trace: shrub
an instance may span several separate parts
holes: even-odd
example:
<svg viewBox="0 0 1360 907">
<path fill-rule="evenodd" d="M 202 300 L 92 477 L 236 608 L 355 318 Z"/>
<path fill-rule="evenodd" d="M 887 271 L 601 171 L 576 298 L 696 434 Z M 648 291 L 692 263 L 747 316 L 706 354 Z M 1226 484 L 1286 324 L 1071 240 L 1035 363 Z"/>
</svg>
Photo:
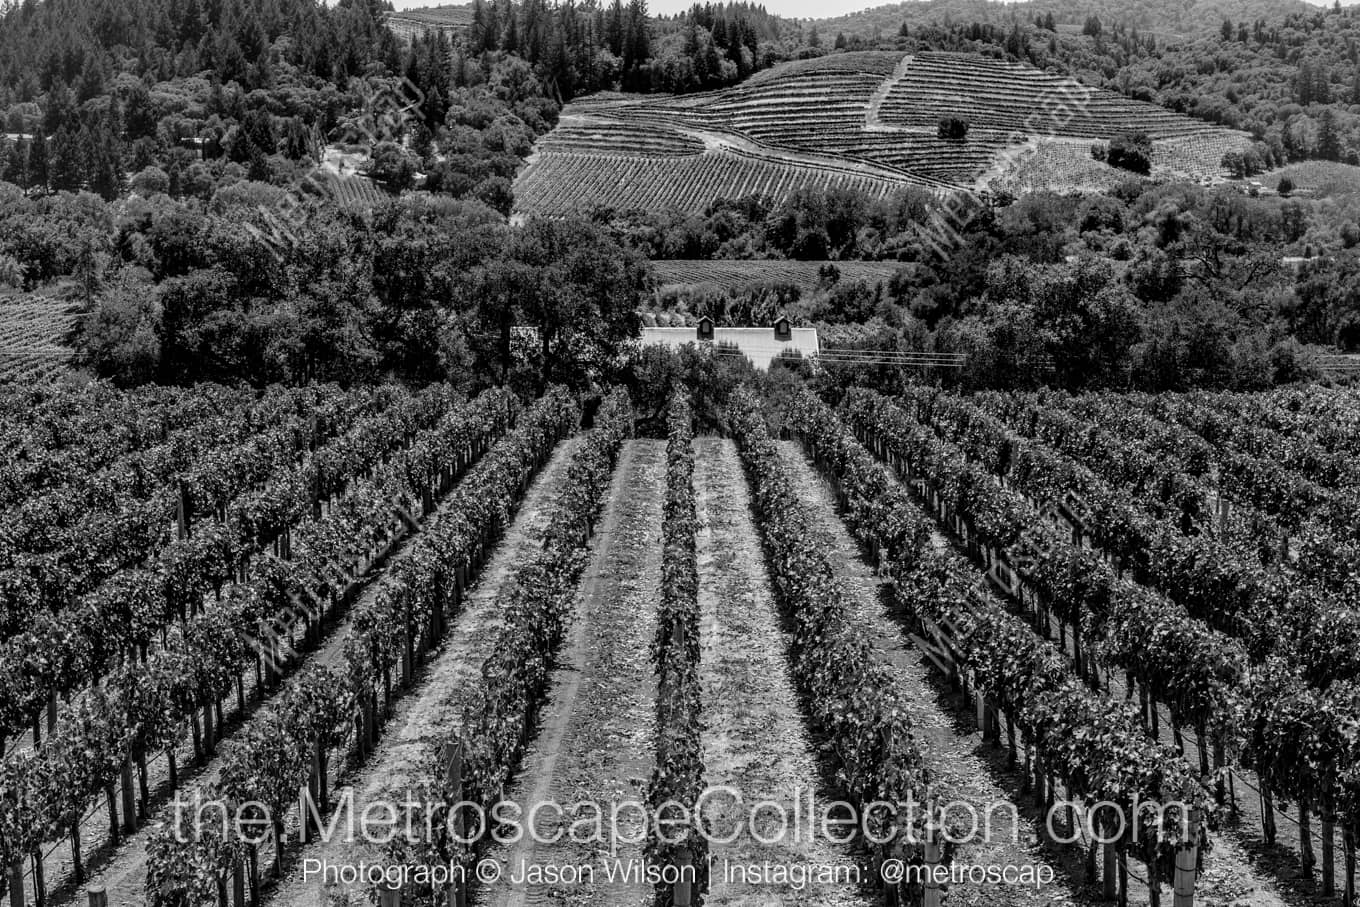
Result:
<svg viewBox="0 0 1360 907">
<path fill-rule="evenodd" d="M 0 254 L 0 287 L 6 286 L 16 289 L 22 288 L 24 282 L 25 270 L 21 263 L 11 255 Z"/>
<path fill-rule="evenodd" d="M 170 190 L 170 179 L 166 172 L 157 166 L 149 166 L 134 175 L 131 179 L 131 188 L 138 195 L 146 199 L 157 194 L 168 194 Z"/>
<path fill-rule="evenodd" d="M 940 120 L 938 130 L 939 138 L 951 141 L 962 141 L 966 139 L 970 128 L 967 121 L 958 117 L 945 117 Z"/>
<path fill-rule="evenodd" d="M 1115 167 L 1144 175 L 1149 174 L 1151 170 L 1153 149 L 1152 140 L 1144 133 L 1133 133 L 1116 136 L 1110 142 L 1106 157 L 1107 163 Z"/>
</svg>

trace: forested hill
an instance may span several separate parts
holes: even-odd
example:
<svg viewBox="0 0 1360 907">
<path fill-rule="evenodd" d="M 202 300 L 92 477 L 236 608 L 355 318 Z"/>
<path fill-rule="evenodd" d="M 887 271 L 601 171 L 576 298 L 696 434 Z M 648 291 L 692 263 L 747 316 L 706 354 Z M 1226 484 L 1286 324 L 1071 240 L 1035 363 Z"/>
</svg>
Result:
<svg viewBox="0 0 1360 907">
<path fill-rule="evenodd" d="M 26 0 L 12 5 L 0 20 L 0 90 L 8 93 L 4 100 L 33 101 L 39 94 L 61 87 L 71 89 L 82 103 L 103 94 L 115 74 L 150 75 L 161 81 L 212 70 L 222 82 L 235 81 L 250 89 L 272 87 L 281 79 L 309 76 L 333 81 L 360 72 L 387 39 L 381 24 L 383 5 L 377 0 L 339 0 L 330 7 L 311 0 Z M 281 56 L 287 68 L 272 68 L 268 49 L 284 34 L 289 38 Z"/>
<path fill-rule="evenodd" d="M 1189 36 L 1218 29 L 1224 18 L 1277 21 L 1288 15 L 1316 12 L 1319 7 L 1300 0 L 1126 0 L 1027 0 L 1023 2 L 1003 3 L 996 0 L 908 0 L 904 2 L 879 6 L 844 16 L 817 20 L 817 27 L 823 34 L 872 35 L 875 29 L 884 35 L 896 31 L 903 22 L 913 25 L 971 22 L 1005 24 L 1051 15 L 1058 26 L 1081 29 L 1092 16 L 1108 25 L 1117 25 L 1147 33 Z"/>
<path fill-rule="evenodd" d="M 1205 120 L 1250 132 L 1261 141 L 1246 172 L 1304 158 L 1360 162 L 1360 7 L 1311 6 L 1299 0 L 1250 0 L 1246 3 L 1200 2 L 1186 5 L 1164 0 L 1131 0 L 1127 3 L 1084 0 L 1036 0 L 1016 5 L 961 0 L 932 0 L 871 10 L 855 16 L 814 23 L 822 41 L 852 48 L 871 41 L 876 29 L 880 43 L 894 41 L 905 49 L 952 49 L 1004 56 Z M 1179 23 L 1189 34 L 1177 35 L 1146 27 L 1148 22 Z"/>
</svg>

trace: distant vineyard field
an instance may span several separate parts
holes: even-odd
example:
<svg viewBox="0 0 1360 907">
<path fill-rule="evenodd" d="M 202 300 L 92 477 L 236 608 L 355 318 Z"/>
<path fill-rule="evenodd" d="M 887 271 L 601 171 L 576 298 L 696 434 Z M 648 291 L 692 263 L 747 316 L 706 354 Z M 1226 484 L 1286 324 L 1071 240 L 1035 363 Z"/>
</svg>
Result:
<svg viewBox="0 0 1360 907">
<path fill-rule="evenodd" d="M 759 192 L 778 199 L 807 186 L 853 186 L 880 195 L 908 186 L 926 187 L 938 192 L 1000 188 L 1021 192 L 1051 188 L 1067 191 L 1104 187 L 1129 176 L 1091 157 L 1091 148 L 1125 132 L 1147 132 L 1154 142 L 1153 176 L 1213 181 L 1226 177 L 1221 165 L 1224 153 L 1248 146 L 1247 134 L 1200 122 L 1165 109 L 1018 64 L 960 53 L 865 51 L 790 62 L 765 71 L 730 89 L 683 96 L 631 96 L 609 93 L 576 100 L 564 109 L 558 128 L 540 141 L 516 185 L 517 213 L 556 216 L 600 208 L 701 211 L 715 200 Z M 939 137 L 939 123 L 954 116 L 969 123 L 968 135 L 959 141 Z"/>
<path fill-rule="evenodd" d="M 1277 188 L 1281 179 L 1286 177 L 1293 183 L 1295 190 L 1321 197 L 1349 197 L 1360 195 L 1360 167 L 1342 163 L 1323 161 L 1309 161 L 1286 166 L 1253 178 L 1257 182 L 1272 190 Z"/>
<path fill-rule="evenodd" d="M 0 295 L 0 384 L 24 384 L 41 383 L 66 372 L 72 349 L 65 344 L 79 317 L 71 304 L 35 295 Z"/>
<path fill-rule="evenodd" d="M 806 155 L 783 158 L 777 155 L 753 153 L 739 148 L 722 148 L 686 156 L 637 156 L 614 153 L 543 152 L 533 159 L 515 183 L 517 212 L 557 217 L 598 208 L 701 211 L 716 199 L 756 194 L 784 197 L 801 188 L 851 188 L 876 197 L 886 197 L 904 185 L 927 185 L 923 181 L 879 167 L 854 165 Z"/>
<path fill-rule="evenodd" d="M 442 6 L 402 11 L 389 15 L 386 21 L 389 29 L 401 39 L 408 41 L 422 34 L 427 30 L 460 31 L 470 26 L 473 20 L 472 6 Z"/>
<path fill-rule="evenodd" d="M 656 260 L 651 263 L 659 286 L 709 286 L 725 292 L 736 291 L 748 286 L 765 283 L 782 283 L 795 285 L 806 294 L 820 287 L 824 267 L 832 266 L 838 270 L 840 281 L 864 281 L 872 283 L 887 281 L 906 265 L 896 262 L 850 262 L 802 261 Z"/>
</svg>

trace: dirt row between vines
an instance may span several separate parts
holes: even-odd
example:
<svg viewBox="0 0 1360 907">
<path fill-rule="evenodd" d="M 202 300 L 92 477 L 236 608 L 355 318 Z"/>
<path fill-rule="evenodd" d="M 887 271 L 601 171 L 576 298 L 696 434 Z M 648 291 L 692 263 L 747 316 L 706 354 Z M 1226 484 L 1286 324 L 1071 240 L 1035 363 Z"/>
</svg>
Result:
<svg viewBox="0 0 1360 907">
<path fill-rule="evenodd" d="M 665 492 L 666 442 L 654 440 L 627 441 L 612 480 L 609 500 L 594 539 L 592 556 L 575 597 L 575 618 L 552 678 L 538 733 L 507 796 L 527 813 L 535 804 L 552 803 L 561 806 L 563 815 L 544 809 L 535 818 L 534 832 L 513 845 L 493 848 L 488 855 L 503 871 L 498 881 L 479 892 L 478 903 L 498 907 L 551 904 L 641 907 L 652 902 L 652 888 L 632 871 L 641 869 L 644 824 L 638 808 L 619 809 L 620 843 L 573 840 L 572 825 L 578 819 L 593 823 L 591 806 L 574 813 L 574 804 L 596 804 L 607 818 L 613 805 L 642 800 L 655 763 L 656 681 L 649 649 L 656 630 L 660 591 L 662 508 Z M 561 869 L 563 878 L 546 876 Z"/>
<path fill-rule="evenodd" d="M 715 814 L 724 836 L 733 823 L 742 821 L 753 804 L 769 799 L 791 814 L 796 796 L 815 805 L 813 816 L 837 797 L 823 785 L 816 745 L 805 728 L 787 658 L 787 639 L 779 620 L 745 478 L 735 446 L 729 440 L 698 438 L 695 477 L 701 635 L 701 667 L 704 764 L 709 787 L 727 785 L 739 791 L 746 806 Z M 730 844 L 710 843 L 710 906 L 796 904 L 808 907 L 857 907 L 871 902 L 851 886 L 757 886 L 731 869 L 745 865 L 812 863 L 853 871 L 856 862 L 851 856 L 821 837 L 809 841 L 777 836 L 761 827 L 762 837 L 775 841 L 766 845 L 746 833 Z"/>
<path fill-rule="evenodd" d="M 1277 878 L 1287 878 L 1272 870 L 1243 838 L 1240 830 L 1219 828 L 1214 831 L 1211 849 L 1204 855 L 1202 871 L 1197 881 L 1196 903 L 1212 907 L 1282 907 L 1286 904 L 1314 903 L 1299 886 L 1278 883 Z M 1147 880 L 1141 865 L 1131 860 L 1129 878 L 1130 903 L 1147 899 Z M 955 546 L 959 541 L 936 520 L 935 545 Z M 1121 675 L 1114 671 L 1110 676 L 1110 695 L 1122 699 L 1126 693 Z M 1198 753 L 1190 736 L 1187 740 L 1186 757 L 1193 766 L 1198 764 Z M 1163 713 L 1164 723 L 1162 743 L 1170 743 L 1169 716 Z M 1058 625 L 1050 620 L 1050 634 L 1053 645 L 1058 647 Z M 1169 903 L 1172 895 L 1170 886 L 1162 884 L 1163 903 Z M 1064 652 L 1071 658 L 1073 650 L 1070 637 Z M 788 442 L 790 450 L 801 456 L 801 450 L 792 442 Z M 1073 878 L 1079 880 L 1081 874 L 1074 874 Z"/>
<path fill-rule="evenodd" d="M 246 702 L 244 715 L 236 710 L 234 693 L 224 697 L 222 708 L 224 723 L 219 730 L 219 742 L 212 753 L 196 757 L 191 741 L 183 740 L 176 747 L 177 787 L 171 788 L 168 762 L 162 752 L 148 760 L 148 788 L 151 794 L 152 818 L 130 834 L 123 833 L 115 846 L 109 838 L 107 814 L 102 801 L 82 820 L 81 835 L 87 849 L 86 882 L 76 886 L 67 843 L 51 852 L 64 857 L 49 880 L 55 880 L 47 902 L 55 907 L 86 907 L 86 888 L 104 886 L 110 906 L 146 903 L 147 846 L 158 829 L 158 820 L 168 817 L 176 802 L 185 803 L 185 815 L 190 815 L 194 796 L 216 783 L 232 749 L 234 735 L 284 687 L 258 687 L 251 671 L 242 675 Z M 340 664 L 351 625 L 350 615 L 377 596 L 383 571 L 402 556 L 414 538 L 409 535 L 399 540 L 386 559 L 364 565 L 359 574 L 364 585 L 357 598 L 335 619 L 333 614 L 323 628 L 318 647 L 301 649 L 287 676 L 292 677 L 311 665 L 333 668 Z M 332 752 L 331 765 L 344 766 L 345 751 Z M 336 499 L 321 503 L 322 517 L 335 509 Z M 437 510 L 421 520 L 424 524 L 437 517 Z M 268 857 L 272 852 L 266 845 L 261 856 Z M 207 600 L 205 608 L 212 608 L 214 602 Z"/>
<path fill-rule="evenodd" d="M 473 585 L 441 646 L 427 656 L 427 667 L 414 686 L 400 698 L 373 754 L 356 770 L 337 779 L 334 798 L 342 803 L 352 794 L 353 816 L 343 810 L 337 818 L 340 828 L 359 825 L 367 805 L 391 801 L 403 802 L 407 791 L 416 787 L 426 772 L 431 754 L 465 707 L 501 623 L 500 599 L 517 569 L 539 548 L 569 461 L 580 437 L 560 442 L 549 461 L 532 482 L 512 522 Z M 333 839 L 306 844 L 290 863 L 282 880 L 264 901 L 282 907 L 326 907 L 339 903 L 367 903 L 363 893 L 304 876 L 304 868 L 311 859 L 335 867 L 382 863 L 382 854 L 379 848 L 338 835 Z M 289 833 L 298 834 L 295 822 Z"/>
<path fill-rule="evenodd" d="M 953 692 L 906 637 L 886 606 L 886 582 L 861 558 L 860 549 L 837 512 L 835 491 L 809 461 L 798 442 L 781 442 L 781 454 L 804 492 L 803 503 L 816 513 L 821 545 L 836 567 L 851 612 L 876 641 L 880 656 L 893 663 L 913 732 L 926 764 L 948 800 L 968 805 L 984 820 L 990 817 L 990 840 L 962 845 L 954 855 L 955 863 L 999 867 L 1042 867 L 1054 880 L 1040 887 L 963 884 L 949 888 L 949 903 L 1003 907 L 1099 903 L 1098 899 L 1082 891 L 1084 866 L 1077 851 L 1045 846 L 1042 814 L 1019 796 L 1021 773 L 1006 767 L 1003 749 L 984 744 L 969 705 Z"/>
</svg>

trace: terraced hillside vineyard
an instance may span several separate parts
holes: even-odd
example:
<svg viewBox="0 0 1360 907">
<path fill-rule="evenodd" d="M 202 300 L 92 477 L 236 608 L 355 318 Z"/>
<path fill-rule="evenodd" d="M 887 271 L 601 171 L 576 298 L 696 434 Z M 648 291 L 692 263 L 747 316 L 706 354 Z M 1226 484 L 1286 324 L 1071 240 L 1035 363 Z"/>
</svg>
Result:
<svg viewBox="0 0 1360 907">
<path fill-rule="evenodd" d="M 848 187 L 879 197 L 905 186 L 958 190 L 1104 187 L 1126 173 L 1093 158 L 1091 149 L 1125 133 L 1146 133 L 1153 141 L 1153 176 L 1211 180 L 1222 176 L 1223 155 L 1246 148 L 1250 137 L 1029 67 L 968 53 L 861 51 L 781 64 L 727 90 L 679 96 L 632 97 L 606 93 L 575 100 L 564 109 L 557 128 L 539 142 L 515 185 L 518 213 L 554 216 L 599 208 L 701 211 L 714 200 L 758 193 L 779 199 L 802 187 Z M 954 118 L 968 124 L 964 137 L 942 136 L 941 123 Z"/>
</svg>

